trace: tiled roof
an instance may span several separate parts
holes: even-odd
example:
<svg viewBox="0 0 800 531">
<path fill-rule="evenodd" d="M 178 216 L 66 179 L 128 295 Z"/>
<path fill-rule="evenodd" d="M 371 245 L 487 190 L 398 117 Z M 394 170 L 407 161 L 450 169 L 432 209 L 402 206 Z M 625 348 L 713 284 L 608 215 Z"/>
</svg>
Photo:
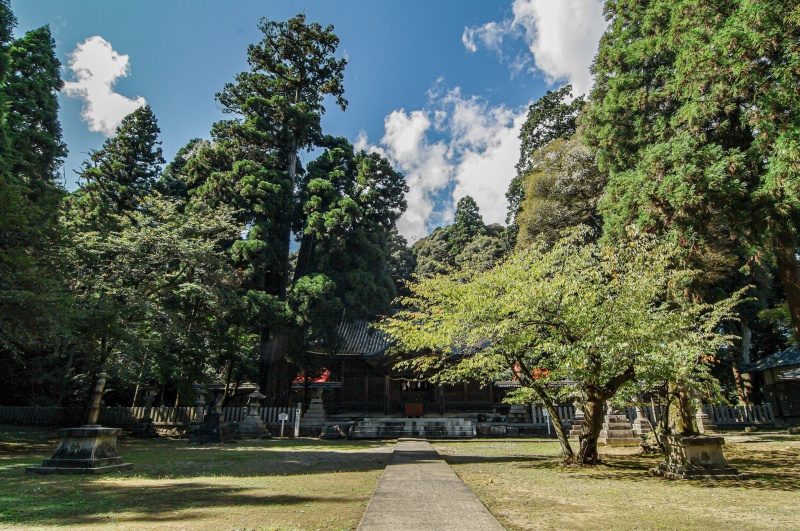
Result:
<svg viewBox="0 0 800 531">
<path fill-rule="evenodd" d="M 342 319 L 337 330 L 338 340 L 337 344 L 333 350 L 327 349 L 321 351 L 311 350 L 318 353 L 338 355 L 371 357 L 381 355 L 393 344 L 384 333 L 376 329 L 367 320 L 353 319 Z"/>
<path fill-rule="evenodd" d="M 776 353 L 767 357 L 741 367 L 741 372 L 756 372 L 792 365 L 800 365 L 800 349 L 793 347 L 792 348 Z"/>
</svg>

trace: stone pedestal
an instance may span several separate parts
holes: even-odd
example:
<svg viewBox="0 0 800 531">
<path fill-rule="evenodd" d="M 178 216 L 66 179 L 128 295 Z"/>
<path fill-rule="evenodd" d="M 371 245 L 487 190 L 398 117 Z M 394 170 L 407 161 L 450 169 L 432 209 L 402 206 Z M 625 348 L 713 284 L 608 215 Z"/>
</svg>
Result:
<svg viewBox="0 0 800 531">
<path fill-rule="evenodd" d="M 248 409 L 248 413 L 244 420 L 239 423 L 235 430 L 234 437 L 244 439 L 265 439 L 273 437 L 266 427 L 259 412 L 260 402 L 265 396 L 259 392 L 258 387 L 254 392 L 249 395 Z"/>
<path fill-rule="evenodd" d="M 652 426 L 649 420 L 644 414 L 644 411 L 642 407 L 637 405 L 636 408 L 636 417 L 633 423 L 632 430 L 637 436 L 641 437 L 645 436 L 652 431 Z"/>
<path fill-rule="evenodd" d="M 212 411 L 205 416 L 197 428 L 197 432 L 189 436 L 189 443 L 224 443 L 232 441 L 233 428 L 223 419 L 221 408 L 221 402 L 222 396 L 216 398 Z"/>
<path fill-rule="evenodd" d="M 610 445 L 638 445 L 641 441 L 640 437 L 635 436 L 629 423 L 626 415 L 615 408 L 609 407 L 598 440 L 599 443 Z"/>
<path fill-rule="evenodd" d="M 574 419 L 568 435 L 569 438 L 578 438 L 582 429 L 583 425 L 585 421 L 585 414 L 580 403 L 576 401 L 575 404 L 576 410 Z"/>
<path fill-rule="evenodd" d="M 699 432 L 703 434 L 716 434 L 720 433 L 718 426 L 712 421 L 710 417 L 703 409 L 702 404 L 697 404 L 697 411 L 695 416 L 698 429 Z"/>
<path fill-rule="evenodd" d="M 322 398 L 315 398 L 310 401 L 308 409 L 301 418 L 301 426 L 322 426 L 325 422 L 325 412 Z"/>
<path fill-rule="evenodd" d="M 130 468 L 132 464 L 123 462 L 116 452 L 116 438 L 122 433 L 122 428 L 109 428 L 96 425 L 87 425 L 82 427 L 65 429 L 60 432 L 61 439 L 52 458 L 43 460 L 42 465 L 37 467 L 28 467 L 26 472 L 33 472 L 43 474 L 96 474 Z"/>
<path fill-rule="evenodd" d="M 697 435 L 668 435 L 661 438 L 665 448 L 665 461 L 657 467 L 650 470 L 654 474 L 672 479 L 701 479 L 705 478 L 728 479 L 742 479 L 746 477 L 728 464 L 722 452 L 722 445 L 724 445 L 724 438 L 719 436 Z"/>
<path fill-rule="evenodd" d="M 527 406 L 523 404 L 511 404 L 507 418 L 507 423 L 528 424 L 533 423 L 531 415 L 528 411 Z"/>
<path fill-rule="evenodd" d="M 158 436 L 155 425 L 151 417 L 152 405 L 155 399 L 156 389 L 151 387 L 143 387 L 145 408 L 144 416 L 137 421 L 132 430 L 132 436 L 139 438 L 153 438 Z"/>
<path fill-rule="evenodd" d="M 132 464 L 123 462 L 116 452 L 116 440 L 123 430 L 119 428 L 111 428 L 103 427 L 97 424 L 101 399 L 107 376 L 105 373 L 100 373 L 91 398 L 87 420 L 87 424 L 81 427 L 61 430 L 59 443 L 52 458 L 43 460 L 42 465 L 37 467 L 28 467 L 25 471 L 43 474 L 96 474 L 130 468 Z"/>
</svg>

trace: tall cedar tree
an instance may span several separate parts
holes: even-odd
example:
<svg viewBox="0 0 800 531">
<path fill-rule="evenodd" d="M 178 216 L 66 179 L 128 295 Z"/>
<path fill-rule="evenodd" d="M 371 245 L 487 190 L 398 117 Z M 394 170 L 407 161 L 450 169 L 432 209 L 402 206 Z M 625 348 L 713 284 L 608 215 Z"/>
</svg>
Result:
<svg viewBox="0 0 800 531">
<path fill-rule="evenodd" d="M 92 152 L 89 159 L 84 163 L 80 178 L 85 181 L 75 195 L 75 207 L 80 213 L 78 218 L 83 224 L 102 225 L 113 221 L 107 214 L 122 214 L 139 208 L 141 198 L 148 194 L 156 184 L 164 161 L 158 137 L 160 131 L 154 113 L 148 104 L 127 115 L 118 127 L 115 136 L 106 140 L 101 149 Z"/>
<path fill-rule="evenodd" d="M 32 392 L 46 394 L 42 384 L 51 372 L 53 363 L 58 364 L 59 344 L 66 335 L 62 333 L 65 305 L 59 272 L 59 247 L 63 234 L 58 219 L 63 191 L 54 179 L 66 153 L 58 120 L 57 93 L 63 85 L 49 28 L 39 28 L 14 41 L 10 35 L 16 22 L 7 2 L 1 2 L 0 8 L 0 171 L 0 301 L 0 353 L 9 372 L 10 395 L 18 393 L 27 400 Z"/>
<path fill-rule="evenodd" d="M 608 234 L 621 235 L 626 224 L 635 223 L 650 231 L 670 233 L 687 248 L 687 259 L 706 269 L 729 266 L 731 238 L 747 241 L 752 256 L 771 254 L 777 264 L 790 309 L 796 338 L 800 338 L 800 269 L 795 255 L 798 242 L 797 227 L 800 220 L 800 119 L 795 111 L 800 105 L 800 13 L 794 3 L 765 4 L 747 0 L 735 1 L 707 0 L 701 1 L 609 2 L 605 11 L 612 24 L 603 38 L 594 67 L 597 79 L 593 92 L 588 137 L 598 149 L 600 165 L 611 174 L 604 212 Z"/>
<path fill-rule="evenodd" d="M 324 112 L 323 99 L 330 95 L 343 111 L 348 103 L 344 98 L 343 77 L 346 60 L 333 57 L 339 42 L 331 26 L 323 27 L 317 23 L 306 24 L 305 16 L 301 14 L 285 22 L 261 21 L 259 27 L 265 37 L 257 44 L 250 45 L 247 52 L 250 71 L 242 72 L 216 96 L 224 111 L 236 118 L 216 128 L 226 130 L 226 135 L 236 146 L 234 169 L 243 178 L 250 178 L 254 191 L 263 190 L 274 199 L 268 211 L 258 214 L 272 216 L 269 227 L 261 227 L 257 233 L 248 238 L 252 246 L 269 249 L 274 258 L 262 264 L 252 274 L 265 278 L 264 293 L 285 302 L 290 279 L 289 264 L 289 250 L 294 215 L 299 203 L 297 196 L 298 152 L 319 145 L 322 137 L 320 120 Z M 264 323 L 260 332 L 260 381 L 262 389 L 271 401 L 282 400 L 286 395 L 291 376 L 286 357 L 289 340 L 286 333 L 273 323 Z M 239 205 L 245 209 L 256 210 L 261 203 L 259 197 L 250 205 Z M 262 161 L 266 153 L 270 160 Z"/>
</svg>

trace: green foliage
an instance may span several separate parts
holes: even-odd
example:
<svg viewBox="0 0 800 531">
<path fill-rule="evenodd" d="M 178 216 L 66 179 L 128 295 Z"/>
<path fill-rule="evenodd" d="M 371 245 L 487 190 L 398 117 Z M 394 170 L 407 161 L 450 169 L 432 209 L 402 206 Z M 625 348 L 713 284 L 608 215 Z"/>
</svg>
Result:
<svg viewBox="0 0 800 531">
<path fill-rule="evenodd" d="M 459 270 L 472 269 L 483 271 L 491 268 L 503 258 L 510 250 L 508 230 L 499 225 L 485 226 L 476 203 L 470 196 L 466 196 L 458 201 L 454 224 L 444 227 L 440 227 L 413 245 L 412 250 L 416 262 L 415 273 L 420 278 Z"/>
<path fill-rule="evenodd" d="M 454 218 L 454 223 L 451 227 L 450 234 L 450 255 L 457 255 L 461 253 L 469 242 L 479 235 L 485 234 L 486 231 L 484 223 L 477 204 L 471 196 L 465 196 L 458 201 Z"/>
<path fill-rule="evenodd" d="M 84 223 L 106 224 L 108 219 L 114 219 L 113 215 L 135 210 L 140 207 L 141 198 L 149 194 L 155 185 L 161 172 L 161 166 L 164 162 L 158 136 L 160 130 L 151 108 L 147 105 L 137 109 L 123 119 L 116 131 L 116 135 L 106 140 L 101 149 L 91 153 L 89 159 L 84 164 L 80 177 L 85 181 L 75 195 L 74 208 L 80 212 L 79 217 Z"/>
<path fill-rule="evenodd" d="M 609 185 L 604 203 L 605 233 L 610 239 L 624 237 L 626 225 L 634 223 L 645 230 L 667 235 L 682 246 L 687 264 L 707 272 L 706 285 L 694 288 L 697 292 L 708 291 L 708 281 L 720 280 L 739 264 L 739 248 L 744 247 L 744 258 L 768 254 L 775 257 L 792 314 L 796 334 L 800 332 L 800 291 L 796 286 L 800 273 L 795 254 L 800 201 L 798 193 L 798 123 L 795 111 L 800 103 L 799 83 L 797 11 L 793 3 L 767 4 L 745 0 L 733 2 L 711 0 L 700 2 L 609 2 L 605 8 L 612 24 L 602 39 L 594 69 L 597 76 L 588 117 L 587 137 L 597 150 L 601 169 L 609 171 Z"/>
<path fill-rule="evenodd" d="M 419 353 L 401 364 L 421 374 L 432 374 L 435 381 L 456 382 L 473 379 L 489 382 L 517 373 L 523 386 L 534 387 L 546 382 L 569 383 L 555 389 L 564 399 L 576 390 L 601 394 L 608 400 L 629 380 L 645 387 L 673 378 L 698 385 L 709 385 L 709 366 L 702 360 L 712 358 L 721 346 L 728 345 L 733 337 L 717 333 L 720 323 L 733 318 L 733 308 L 741 298 L 741 292 L 713 306 L 684 298 L 683 288 L 698 273 L 674 268 L 677 247 L 642 235 L 619 247 L 585 244 L 585 230 L 570 233 L 553 245 L 531 246 L 490 271 L 465 277 L 444 275 L 425 279 L 412 286 L 412 296 L 403 301 L 409 309 L 383 321 L 381 328 L 396 339 L 400 352 Z"/>
<path fill-rule="evenodd" d="M 58 119 L 58 104 L 57 95 L 63 85 L 60 75 L 60 63 L 55 55 L 55 44 L 48 26 L 28 32 L 24 37 L 14 41 L 8 51 L 11 62 L 9 82 L 5 89 L 5 97 L 8 102 L 7 125 L 11 143 L 7 161 L 11 174 L 37 188 L 45 188 L 33 192 L 47 193 L 46 188 L 52 188 L 52 183 L 66 153 L 66 148 L 61 138 L 61 129 Z"/>
<path fill-rule="evenodd" d="M 377 154 L 354 153 L 352 145 L 344 139 L 329 139 L 329 148 L 317 159 L 309 164 L 308 173 L 300 187 L 304 215 L 295 278 L 300 278 L 309 272 L 323 273 L 335 283 L 337 296 L 350 316 L 364 318 L 386 313 L 396 294 L 395 284 L 389 264 L 391 250 L 390 241 L 396 231 L 395 224 L 406 208 L 405 193 L 408 189 L 403 175 L 395 171 L 388 162 Z"/>
<path fill-rule="evenodd" d="M 12 31 L 16 22 L 7 2 L 0 2 L 0 361 L 6 369 L 7 400 L 21 400 L 40 393 L 45 401 L 60 393 L 57 386 L 63 381 L 58 372 L 69 338 L 68 321 L 71 309 L 65 291 L 61 250 L 63 231 L 58 221 L 63 193 L 55 178 L 66 150 L 61 139 L 61 130 L 58 120 L 57 93 L 62 84 L 52 38 L 47 27 L 31 31 L 20 39 L 12 40 Z"/>
<path fill-rule="evenodd" d="M 516 166 L 517 175 L 512 181 L 506 194 L 509 204 L 509 212 L 507 222 L 513 222 L 525 197 L 525 187 L 522 180 L 538 165 L 535 159 L 535 152 L 555 139 L 571 137 L 576 133 L 578 116 L 587 104 L 581 95 L 569 103 L 562 103 L 566 98 L 571 97 L 572 88 L 569 84 L 555 91 L 549 91 L 536 102 L 529 107 L 527 118 L 521 129 L 519 137 L 521 141 L 520 158 Z"/>
<path fill-rule="evenodd" d="M 589 226 L 598 237 L 602 221 L 596 208 L 605 188 L 606 176 L 596 167 L 594 151 L 584 146 L 580 134 L 569 138 L 561 138 L 551 141 L 531 154 L 532 170 L 524 177 L 525 196 L 516 217 L 516 223 L 519 227 L 516 244 L 520 250 L 540 239 L 555 242 L 564 230 L 580 225 Z"/>
</svg>

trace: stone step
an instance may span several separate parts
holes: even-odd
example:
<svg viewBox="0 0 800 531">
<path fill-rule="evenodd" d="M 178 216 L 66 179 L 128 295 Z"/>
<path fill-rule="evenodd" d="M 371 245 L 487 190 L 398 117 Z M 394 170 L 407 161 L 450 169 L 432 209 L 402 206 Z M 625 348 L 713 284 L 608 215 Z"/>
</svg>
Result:
<svg viewBox="0 0 800 531">
<path fill-rule="evenodd" d="M 473 422 L 462 419 L 439 418 L 421 419 L 404 419 L 388 418 L 386 419 L 365 419 L 364 421 L 356 422 L 350 434 L 350 438 L 371 438 L 375 439 L 386 438 L 414 437 L 435 438 L 470 438 L 474 437 L 475 430 Z"/>
</svg>

